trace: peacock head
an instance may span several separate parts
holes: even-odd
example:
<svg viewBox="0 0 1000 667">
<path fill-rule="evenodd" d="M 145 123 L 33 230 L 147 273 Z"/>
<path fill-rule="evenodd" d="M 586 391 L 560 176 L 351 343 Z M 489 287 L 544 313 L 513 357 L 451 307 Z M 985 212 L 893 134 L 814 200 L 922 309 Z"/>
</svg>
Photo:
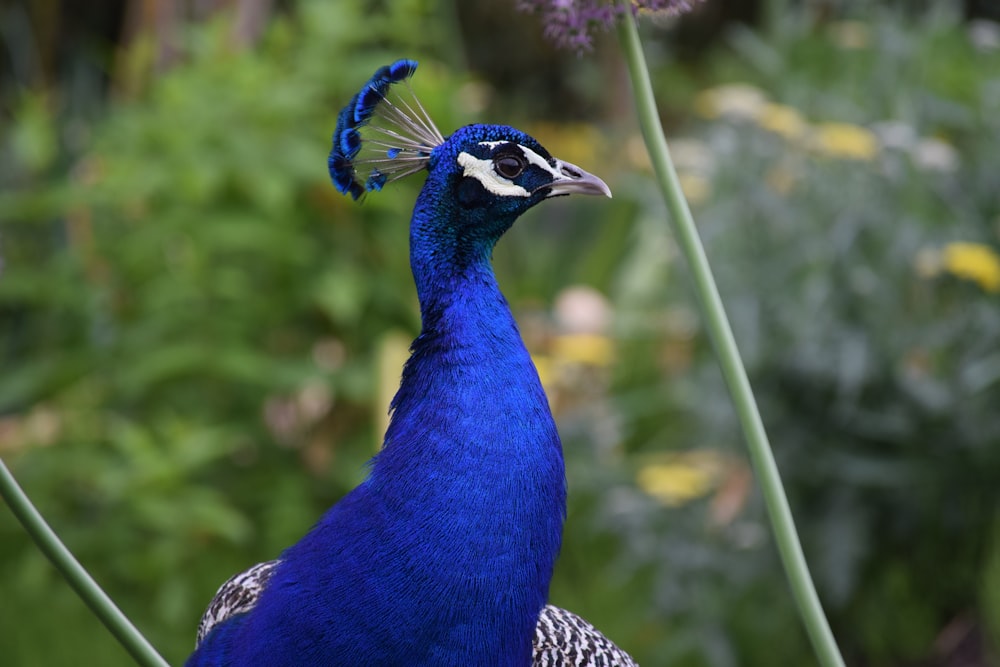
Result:
<svg viewBox="0 0 1000 667">
<path fill-rule="evenodd" d="M 519 215 L 545 198 L 573 194 L 612 195 L 603 180 L 568 162 L 553 157 L 535 138 L 509 126 L 475 124 L 460 128 L 445 139 L 411 90 L 408 80 L 418 67 L 415 60 L 401 60 L 379 69 L 339 115 L 328 164 L 333 183 L 340 192 L 358 199 L 367 192 L 381 190 L 387 183 L 426 169 L 429 175 L 423 191 L 433 197 L 435 205 L 461 214 L 444 217 L 461 220 L 469 233 L 495 241 Z"/>
</svg>

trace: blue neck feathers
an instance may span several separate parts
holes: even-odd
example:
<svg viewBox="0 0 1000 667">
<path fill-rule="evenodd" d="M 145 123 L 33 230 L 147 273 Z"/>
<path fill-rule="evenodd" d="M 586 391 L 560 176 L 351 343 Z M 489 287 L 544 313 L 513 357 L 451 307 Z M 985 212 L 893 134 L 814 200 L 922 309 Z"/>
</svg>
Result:
<svg viewBox="0 0 1000 667">
<path fill-rule="evenodd" d="M 489 265 L 493 244 L 517 217 L 514 212 L 481 220 L 454 195 L 452 175 L 432 170 L 416 205 L 411 228 L 411 260 L 424 323 L 405 368 L 382 451 L 374 460 L 369 478 L 330 510 L 306 537 L 283 554 L 282 563 L 253 613 L 246 616 L 230 645 L 234 664 L 489 665 L 528 667 L 531 663 L 531 641 L 560 545 L 565 509 L 565 481 L 561 446 L 539 379 Z"/>
</svg>

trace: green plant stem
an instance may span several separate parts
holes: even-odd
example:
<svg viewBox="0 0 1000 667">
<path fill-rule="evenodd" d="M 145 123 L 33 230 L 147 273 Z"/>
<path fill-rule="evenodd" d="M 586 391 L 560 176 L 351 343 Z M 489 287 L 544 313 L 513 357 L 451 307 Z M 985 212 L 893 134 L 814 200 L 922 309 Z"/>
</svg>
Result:
<svg viewBox="0 0 1000 667">
<path fill-rule="evenodd" d="M 820 663 L 826 667 L 842 667 L 844 663 L 821 606 L 805 560 L 779 474 L 751 387 L 706 256 L 672 162 L 659 117 L 635 20 L 627 10 L 623 19 L 618 22 L 618 32 L 632 82 L 639 122 L 657 179 L 669 211 L 675 235 L 691 271 L 707 328 L 713 343 L 747 441 L 751 459 L 760 482 L 779 551 L 799 610 Z M 630 3 L 619 0 L 626 9 Z"/>
<path fill-rule="evenodd" d="M 47 523 L 18 484 L 4 462 L 0 458 L 0 494 L 40 549 L 65 578 L 87 605 L 137 662 L 145 667 L 168 667 L 168 663 L 164 660 L 79 563 Z M 58 619 L 53 619 L 53 632 L 58 635 Z"/>
</svg>

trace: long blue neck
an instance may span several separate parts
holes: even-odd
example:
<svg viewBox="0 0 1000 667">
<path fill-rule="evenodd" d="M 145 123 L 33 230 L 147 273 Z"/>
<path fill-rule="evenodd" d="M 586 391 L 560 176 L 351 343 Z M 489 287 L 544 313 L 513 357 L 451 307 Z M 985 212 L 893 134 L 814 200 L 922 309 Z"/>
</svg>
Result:
<svg viewBox="0 0 1000 667">
<path fill-rule="evenodd" d="M 565 510 L 565 480 L 561 447 L 543 389 L 507 304 L 498 287 L 489 260 L 492 242 L 452 238 L 454 209 L 438 209 L 432 188 L 425 187 L 416 205 L 411 228 L 411 261 L 424 324 L 406 365 L 383 448 L 374 465 L 369 484 L 410 520 L 427 525 L 418 557 L 435 561 L 434 570 L 461 590 L 445 604 L 466 623 L 477 625 L 474 653 L 456 657 L 456 663 L 473 664 L 489 655 L 488 664 L 530 665 L 530 644 L 539 611 L 547 599 L 549 582 L 560 544 Z M 437 665 L 449 662 L 438 654 Z"/>
<path fill-rule="evenodd" d="M 432 471 L 441 482 L 455 483 L 455 489 L 438 483 L 428 490 L 437 498 L 447 498 L 449 503 L 469 504 L 468 516 L 491 515 L 490 523 L 519 509 L 511 506 L 529 500 L 540 514 L 521 517 L 525 526 L 504 525 L 519 534 L 534 530 L 549 536 L 532 548 L 546 547 L 530 559 L 544 562 L 554 560 L 559 545 L 564 509 L 565 484 L 561 448 L 544 391 L 508 306 L 498 287 L 489 259 L 490 249 L 447 238 L 451 228 L 426 187 L 415 209 L 411 232 L 411 260 L 421 308 L 423 326 L 403 373 L 400 389 L 392 404 L 393 414 L 382 452 L 375 461 L 371 481 L 391 493 L 400 488 L 397 477 L 404 469 L 420 468 Z M 488 543 L 498 536 L 484 533 L 468 536 Z"/>
<path fill-rule="evenodd" d="M 286 551 L 270 585 L 242 628 L 234 655 L 238 664 L 303 664 L 311 659 L 327 664 L 530 666 L 534 628 L 544 603 L 559 547 L 565 511 L 565 480 L 561 447 L 544 392 L 489 263 L 492 242 L 458 240 L 455 235 L 463 211 L 439 205 L 431 178 L 418 200 L 411 227 L 411 257 L 424 324 L 405 369 L 382 452 L 375 458 L 369 478 L 330 510 L 306 537 Z"/>
</svg>

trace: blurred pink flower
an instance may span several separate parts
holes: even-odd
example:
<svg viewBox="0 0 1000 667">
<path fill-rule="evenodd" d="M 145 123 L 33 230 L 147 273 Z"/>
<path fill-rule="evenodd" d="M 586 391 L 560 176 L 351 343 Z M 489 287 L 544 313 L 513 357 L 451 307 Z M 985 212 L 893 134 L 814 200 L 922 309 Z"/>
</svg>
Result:
<svg viewBox="0 0 1000 667">
<path fill-rule="evenodd" d="M 593 50 L 592 29 L 607 29 L 611 27 L 618 16 L 624 12 L 624 8 L 612 0 L 517 0 L 517 8 L 521 11 L 540 14 L 542 19 L 545 37 L 559 47 L 575 50 L 579 53 Z M 641 10 L 677 15 L 690 11 L 700 0 L 632 0 L 629 7 L 634 14 Z"/>
</svg>

